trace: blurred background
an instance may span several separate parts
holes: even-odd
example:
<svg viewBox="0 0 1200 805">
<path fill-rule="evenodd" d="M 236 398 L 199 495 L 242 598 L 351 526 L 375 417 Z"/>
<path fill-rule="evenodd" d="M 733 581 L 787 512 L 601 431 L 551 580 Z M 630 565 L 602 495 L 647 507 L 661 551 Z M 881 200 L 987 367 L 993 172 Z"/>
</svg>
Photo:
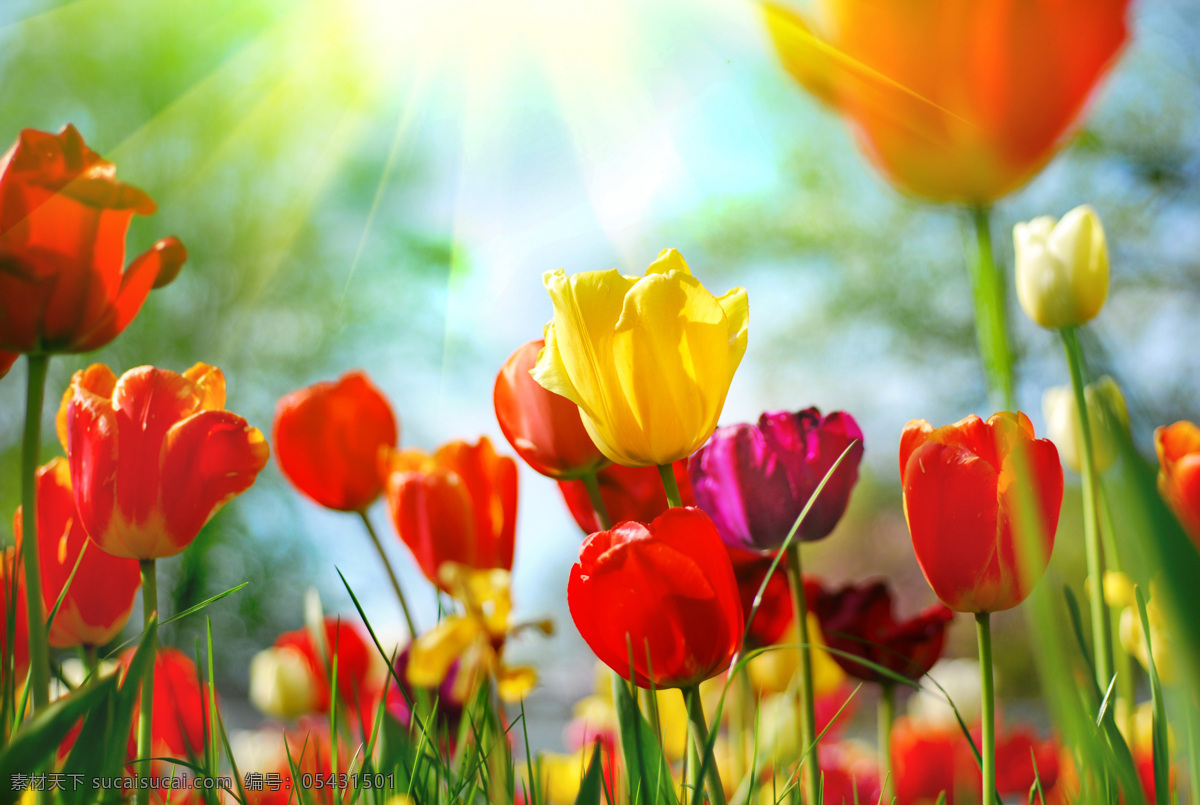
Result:
<svg viewBox="0 0 1200 805">
<path fill-rule="evenodd" d="M 219 365 L 229 381 L 228 407 L 269 434 L 276 399 L 293 389 L 361 367 L 387 392 L 402 422 L 402 444 L 429 449 L 451 439 L 487 435 L 508 453 L 490 405 L 495 371 L 514 348 L 539 334 L 552 313 L 541 273 L 615 267 L 636 275 L 666 246 L 679 248 L 710 291 L 746 286 L 752 308 L 749 347 L 724 409 L 723 423 L 751 420 L 767 408 L 847 410 L 863 425 L 867 457 L 848 517 L 827 541 L 807 548 L 808 568 L 834 582 L 885 575 L 897 586 L 904 615 L 935 602 L 915 562 L 900 506 L 896 452 L 900 428 L 912 417 L 942 424 L 989 410 L 976 350 L 966 262 L 973 252 L 964 211 L 907 200 L 882 181 L 862 159 L 842 122 L 795 86 L 777 64 L 756 5 L 738 0 L 549 0 L 410 2 L 361 0 L 6 0 L 0 6 L 0 140 L 6 148 L 24 127 L 56 131 L 66 122 L 160 204 L 157 215 L 136 220 L 128 244 L 132 256 L 167 234 L 179 235 L 192 255 L 178 282 L 154 294 L 128 331 L 98 354 L 54 358 L 48 385 L 44 457 L 60 454 L 50 422 L 72 371 L 98 360 L 120 372 L 147 363 L 180 371 L 198 360 Z M 1191 0 L 1143 0 L 1132 8 L 1132 43 L 1096 96 L 1082 131 L 1037 179 L 994 209 L 997 258 L 1012 266 L 1012 223 L 1090 202 L 1104 221 L 1112 255 L 1112 296 L 1085 344 L 1093 369 L 1115 375 L 1129 400 L 1136 442 L 1149 454 L 1153 427 L 1200 414 L 1200 9 Z M 253 489 L 225 508 L 184 555 L 163 563 L 161 589 L 172 613 L 249 579 L 249 587 L 209 608 L 217 638 L 216 670 L 229 722 L 251 727 L 259 718 L 245 703 L 250 657 L 282 631 L 302 626 L 304 592 L 314 586 L 329 612 L 354 612 L 334 569 L 340 567 L 380 632 L 401 636 L 401 618 L 383 570 L 355 519 L 321 510 L 291 490 L 272 463 Z M 582 538 L 552 483 L 522 466 L 514 595 L 520 616 L 554 618 L 557 635 L 522 637 L 510 656 L 538 665 L 543 683 L 527 703 L 535 748 L 556 749 L 572 703 L 591 689 L 594 659 L 573 628 L 565 601 L 566 576 Z M 1057 339 L 1028 322 L 1013 303 L 1020 404 L 1042 434 L 1041 390 L 1069 380 Z M 11 541 L 24 387 L 23 361 L 0 384 L 0 541 Z M 1000 693 L 1015 709 L 1038 692 L 1025 650 L 1022 615 L 1004 612 L 996 618 Z M 1077 479 L 1071 473 L 1048 584 L 1080 586 L 1084 571 Z M 387 545 L 422 624 L 435 621 L 437 600 L 398 540 Z M 169 626 L 165 640 L 190 652 L 204 619 Z M 975 653 L 970 618 L 954 627 L 948 655 Z M 394 534 L 379 504 L 370 514 L 383 534 Z"/>
</svg>

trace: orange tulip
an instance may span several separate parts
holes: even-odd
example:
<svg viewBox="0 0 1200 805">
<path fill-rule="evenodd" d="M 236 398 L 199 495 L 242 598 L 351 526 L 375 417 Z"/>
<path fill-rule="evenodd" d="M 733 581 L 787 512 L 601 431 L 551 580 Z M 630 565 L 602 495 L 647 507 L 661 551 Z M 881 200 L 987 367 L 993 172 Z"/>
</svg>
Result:
<svg viewBox="0 0 1200 805">
<path fill-rule="evenodd" d="M 1193 541 L 1200 549 L 1200 427 L 1188 421 L 1180 421 L 1169 426 L 1159 427 L 1155 432 L 1156 448 L 1161 467 L 1158 478 L 1160 491 L 1174 511 Z"/>
<path fill-rule="evenodd" d="M 951 0 L 818 0 L 819 18 L 811 21 L 771 2 L 764 4 L 768 27 L 785 69 L 808 90 L 850 120 L 863 150 L 893 184 L 907 192 L 933 200 L 983 204 L 1002 197 L 1025 184 L 1054 156 L 1075 126 L 1096 84 L 1114 61 L 1127 38 L 1126 15 L 1129 0 L 1018 0 L 1000 3 Z"/>
<path fill-rule="evenodd" d="M 160 288 L 173 280 L 188 256 L 184 247 L 175 237 L 164 238 L 126 267 L 125 236 L 134 215 L 153 214 L 156 204 L 142 190 L 115 180 L 116 167 L 89 149 L 75 128 L 67 125 L 58 135 L 27 129 L 22 131 L 16 144 L 0 160 L 0 348 L 14 352 L 83 352 L 97 349 L 114 339 L 135 317 L 152 288 Z"/>
<path fill-rule="evenodd" d="M 377 471 L 380 449 L 395 448 L 398 440 L 396 418 L 388 401 L 364 373 L 355 371 L 346 374 L 336 382 L 320 382 L 281 397 L 277 405 L 273 440 L 280 469 L 296 488 L 322 506 L 339 511 L 363 511 L 377 499 L 382 491 L 382 482 Z"/>
<path fill-rule="evenodd" d="M 130 616 L 141 582 L 139 564 L 136 560 L 111 556 L 94 543 L 87 548 L 48 633 L 50 645 L 62 648 L 78 646 L 103 646 L 117 636 Z M 61 594 L 88 540 L 76 511 L 68 462 L 62 458 L 55 458 L 37 471 L 38 544 L 44 607 L 48 614 Z M 23 536 L 22 510 L 19 506 L 13 522 L 14 533 L 19 544 Z"/>
<path fill-rule="evenodd" d="M 1056 448 L 1048 439 L 1035 439 L 1032 424 L 1023 413 L 1000 412 L 985 422 L 974 414 L 954 424 L 935 429 L 925 420 L 910 421 L 902 433 L 899 456 L 904 508 L 916 555 L 927 581 L 944 604 L 959 612 L 994 612 L 1011 608 L 1022 602 L 1047 567 L 1052 549 L 1063 496 L 1063 473 Z M 1039 534 L 1027 536 L 1043 540 L 1036 551 L 1018 533 L 1025 498 L 1036 504 L 1029 517 L 1039 525 Z"/>
<path fill-rule="evenodd" d="M 224 504 L 250 487 L 268 460 L 269 449 L 261 433 L 239 416 L 224 409 L 226 381 L 218 368 L 199 363 L 182 374 L 147 366 L 131 370 L 118 379 L 107 366 L 96 364 L 74 374 L 58 415 L 58 434 L 67 452 L 78 515 L 90 538 L 111 555 L 139 559 L 171 557 L 187 547 L 205 524 Z"/>
<path fill-rule="evenodd" d="M 436 584 L 443 585 L 438 571 L 445 562 L 453 562 L 470 568 L 511 570 L 513 560 L 517 497 L 517 469 L 514 459 L 496 454 L 489 440 L 482 436 L 474 445 L 461 441 L 449 442 L 431 455 L 415 449 L 393 452 L 384 460 L 385 486 L 389 508 L 397 533 L 411 551 L 425 576 Z"/>
</svg>

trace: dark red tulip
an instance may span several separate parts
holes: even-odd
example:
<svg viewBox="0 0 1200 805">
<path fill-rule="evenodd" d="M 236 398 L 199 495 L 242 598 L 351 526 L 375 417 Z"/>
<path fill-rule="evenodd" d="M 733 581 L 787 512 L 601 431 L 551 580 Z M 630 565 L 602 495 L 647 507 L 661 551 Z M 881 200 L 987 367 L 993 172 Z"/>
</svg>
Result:
<svg viewBox="0 0 1200 805">
<path fill-rule="evenodd" d="M 985 422 L 974 414 L 954 424 L 935 429 L 923 419 L 909 422 L 902 433 L 899 458 L 904 507 L 917 559 L 929 584 L 945 605 L 959 612 L 993 612 L 1012 608 L 1025 599 L 1049 562 L 1062 501 L 1064 476 L 1056 447 L 1048 439 L 1035 439 L 1032 424 L 1023 413 L 999 412 Z M 1018 534 L 1023 499 L 1037 504 L 1029 519 L 1038 525 L 1037 551 L 1022 550 Z"/>
<path fill-rule="evenodd" d="M 941 655 L 946 630 L 955 613 L 941 603 L 931 606 L 908 620 L 898 621 L 894 615 L 890 591 L 883 581 L 860 585 L 848 585 L 836 590 L 819 589 L 815 597 L 813 609 L 819 620 L 826 643 L 829 647 L 864 659 L 914 680 L 927 673 Z M 889 683 L 893 680 L 854 660 L 831 652 L 831 656 L 850 675 L 866 681 Z"/>
<path fill-rule="evenodd" d="M 649 524 L 625 522 L 608 531 L 595 532 L 582 544 L 579 560 L 571 570 L 567 594 L 571 614 L 582 637 L 605 664 L 629 681 L 632 649 L 632 681 L 642 688 L 655 687 L 690 687 L 725 670 L 743 638 L 743 620 L 738 590 L 731 563 L 710 518 L 697 508 L 672 508 Z"/>
<path fill-rule="evenodd" d="M 656 467 L 628 467 L 613 464 L 599 471 L 598 480 L 601 496 L 612 524 L 630 521 L 649 523 L 669 508 L 661 477 Z M 586 535 L 601 530 L 595 518 L 591 502 L 583 481 L 559 481 L 558 487 L 576 522 Z M 674 463 L 673 468 L 684 506 L 694 506 L 694 499 L 685 459 Z"/>
<path fill-rule="evenodd" d="M 502 366 L 494 385 L 494 408 L 501 429 L 511 446 L 530 467 L 541 474 L 560 480 L 567 480 L 596 471 L 608 464 L 608 460 L 594 444 L 584 428 L 577 404 L 544 388 L 529 375 L 545 342 L 539 339 L 525 344 L 517 349 Z"/>
<path fill-rule="evenodd" d="M 184 247 L 174 236 L 160 241 L 126 267 L 126 233 L 135 214 L 148 215 L 155 211 L 155 204 L 142 190 L 115 180 L 116 167 L 89 149 L 74 126 L 67 125 L 58 135 L 27 129 L 22 131 L 16 144 L 0 160 L 0 349 L 12 352 L 87 352 L 107 344 L 126 328 L 139 311 L 151 289 L 164 286 L 174 279 L 188 255 Z"/>
<path fill-rule="evenodd" d="M 796 540 L 811 541 L 828 536 L 843 515 L 857 477 L 863 450 L 861 429 L 850 415 L 839 411 L 823 417 L 815 407 L 796 413 L 777 411 L 763 413 L 756 425 L 742 424 L 718 428 L 706 444 L 689 458 L 689 472 L 698 506 L 711 515 L 725 542 L 746 548 L 766 551 L 779 548 L 821 481 L 848 446 L 855 444 L 817 498 L 796 535 Z"/>
<path fill-rule="evenodd" d="M 782 559 L 767 582 L 759 608 L 747 626 L 747 644 L 754 649 L 772 645 L 780 641 L 794 621 L 794 608 L 784 562 Z M 746 551 L 726 544 L 726 548 L 734 570 L 744 617 L 750 619 L 754 600 L 770 567 L 773 558 L 754 551 Z M 804 582 L 807 594 L 811 584 L 814 593 L 818 586 L 817 582 L 806 577 Z M 812 607 L 813 599 L 809 594 L 808 606 Z"/>
<path fill-rule="evenodd" d="M 380 451 L 397 446 L 398 432 L 396 418 L 388 401 L 365 373 L 354 370 L 334 382 L 319 382 L 286 395 L 277 403 L 273 437 L 276 458 L 283 473 L 300 492 L 324 507 L 340 511 L 363 511 L 382 494 L 383 484 L 378 471 Z"/>
</svg>

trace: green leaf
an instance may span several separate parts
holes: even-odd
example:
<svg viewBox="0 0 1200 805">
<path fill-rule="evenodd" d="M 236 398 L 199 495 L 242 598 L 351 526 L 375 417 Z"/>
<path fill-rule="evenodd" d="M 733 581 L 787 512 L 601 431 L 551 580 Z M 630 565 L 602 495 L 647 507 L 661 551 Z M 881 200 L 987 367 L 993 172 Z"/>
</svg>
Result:
<svg viewBox="0 0 1200 805">
<path fill-rule="evenodd" d="M 1170 762 L 1168 736 L 1168 727 L 1162 686 L 1154 659 L 1150 625 L 1145 598 L 1140 587 L 1135 584 L 1134 591 L 1147 651 L 1148 668 L 1151 683 L 1153 715 L 1152 722 L 1152 735 L 1153 763 L 1156 805 L 1168 805 L 1170 794 Z M 1193 785 L 1200 784 L 1200 781 L 1193 781 Z"/>
<path fill-rule="evenodd" d="M 600 742 L 594 742 L 593 747 L 592 757 L 575 801 L 575 805 L 600 805 L 603 785 L 602 772 L 602 759 L 600 753 Z"/>
<path fill-rule="evenodd" d="M 677 801 L 670 769 L 653 732 L 640 713 L 634 696 L 625 682 L 615 674 L 613 680 L 614 700 L 630 793 L 630 802 L 635 804 L 640 800 L 656 805 L 675 805 Z"/>
</svg>

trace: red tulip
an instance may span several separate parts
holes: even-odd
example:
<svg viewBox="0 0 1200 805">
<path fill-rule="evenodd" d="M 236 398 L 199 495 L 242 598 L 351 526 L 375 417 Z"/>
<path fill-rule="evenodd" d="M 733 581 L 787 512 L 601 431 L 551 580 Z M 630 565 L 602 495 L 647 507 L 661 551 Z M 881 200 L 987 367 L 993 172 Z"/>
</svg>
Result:
<svg viewBox="0 0 1200 805">
<path fill-rule="evenodd" d="M 307 662 L 316 691 L 314 712 L 321 713 L 328 712 L 330 707 L 330 691 L 329 682 L 332 672 L 332 658 L 337 657 L 338 688 L 339 696 L 349 706 L 356 707 L 370 697 L 368 686 L 371 668 L 371 651 L 364 637 L 356 627 L 338 617 L 325 617 L 324 624 L 325 654 L 314 642 L 311 631 L 305 628 L 281 634 L 274 643 L 276 648 L 290 647 L 300 652 Z"/>
<path fill-rule="evenodd" d="M 835 591 L 820 589 L 816 594 L 813 609 L 819 620 L 826 643 L 829 647 L 869 661 L 914 680 L 927 673 L 941 655 L 946 630 L 955 613 L 941 603 L 932 606 L 906 621 L 897 621 L 894 616 L 890 591 L 883 581 L 860 585 L 847 585 Z M 836 653 L 830 654 L 849 675 L 866 681 L 889 683 L 894 681 L 867 666 Z"/>
<path fill-rule="evenodd" d="M 747 626 L 747 643 L 754 648 L 769 646 L 779 642 L 795 620 L 790 588 L 785 569 L 785 561 L 781 560 L 763 590 L 763 598 L 753 619 Z M 755 551 L 742 550 L 725 543 L 727 552 L 734 570 L 744 617 L 750 618 L 754 601 L 773 560 L 771 555 L 765 556 Z M 813 595 L 819 587 L 819 583 L 805 576 L 804 583 L 809 610 L 815 602 Z"/>
<path fill-rule="evenodd" d="M 453 562 L 470 568 L 511 570 L 513 558 L 517 499 L 517 468 L 512 458 L 495 454 L 489 439 L 482 437 L 473 445 L 460 441 L 448 443 L 431 455 L 415 450 L 393 451 L 384 462 L 385 486 L 389 508 L 397 533 L 409 548 L 426 577 L 440 586 L 439 570 L 444 563 Z"/>
<path fill-rule="evenodd" d="M 1171 425 L 1157 428 L 1155 432 L 1155 443 L 1160 465 L 1158 480 L 1160 490 L 1195 543 L 1200 548 L 1200 428 L 1188 421 L 1180 421 Z"/>
<path fill-rule="evenodd" d="M 629 681 L 631 651 L 634 682 L 639 686 L 664 688 L 693 686 L 725 670 L 743 638 L 743 619 L 737 584 L 729 558 L 710 518 L 697 508 L 673 508 L 647 525 L 630 521 L 591 535 L 582 545 L 578 562 L 572 568 L 567 590 L 570 612 L 582 637 L 605 664 Z"/>
<path fill-rule="evenodd" d="M 627 467 L 619 465 L 611 465 L 599 471 L 598 480 L 601 496 L 612 524 L 630 521 L 648 523 L 669 509 L 661 477 L 656 467 Z M 586 535 L 600 530 L 583 481 L 559 481 L 559 489 L 574 519 Z M 684 506 L 694 506 L 694 498 L 685 460 L 674 462 L 673 469 Z"/>
<path fill-rule="evenodd" d="M 993 612 L 1011 608 L 1022 602 L 1045 569 L 1051 553 L 1062 500 L 1063 476 L 1057 450 L 1048 439 L 1035 439 L 1033 428 L 1025 414 L 1000 412 L 985 422 L 972 415 L 955 424 L 935 429 L 925 420 L 910 421 L 902 433 L 899 457 L 904 507 L 917 559 L 930 586 L 946 606 L 961 612 Z M 1020 535 L 1023 502 L 1037 502 L 1027 520 L 1038 525 L 1038 534 Z"/>
<path fill-rule="evenodd" d="M 561 480 L 571 479 L 598 470 L 610 462 L 594 444 L 584 428 L 577 404 L 546 389 L 531 378 L 530 373 L 545 342 L 535 339 L 517 349 L 502 366 L 494 385 L 494 407 L 501 430 L 518 455 L 534 470 L 549 477 Z"/>
<path fill-rule="evenodd" d="M 87 549 L 52 624 L 49 634 L 50 645 L 62 648 L 77 646 L 103 646 L 118 635 L 128 619 L 141 583 L 139 563 L 132 559 L 113 557 L 93 543 Z M 45 612 L 49 613 L 61 594 L 88 540 L 76 511 L 68 463 L 64 458 L 55 458 L 37 471 L 38 546 Z M 13 526 L 18 545 L 23 537 L 22 508 L 18 507 Z"/>
<path fill-rule="evenodd" d="M 109 368 L 98 363 L 75 373 L 58 415 L 58 433 L 67 453 L 78 514 L 90 538 L 103 550 L 118 557 L 152 559 L 173 556 L 188 546 L 208 520 L 228 501 L 248 489 L 268 460 L 269 449 L 261 433 L 242 418 L 225 409 L 225 380 L 219 369 L 200 363 L 181 374 L 148 366 L 131 370 L 118 379 Z"/>
<path fill-rule="evenodd" d="M 207 686 L 202 686 L 195 663 L 181 652 L 172 648 L 163 647 L 158 649 L 155 659 L 152 716 L 152 754 L 157 757 L 173 757 L 183 759 L 203 754 L 209 727 L 209 700 Z M 130 759 L 136 758 L 136 733 L 140 710 L 140 695 L 133 709 L 132 725 L 127 751 Z M 127 671 L 135 650 L 129 649 L 122 655 L 121 664 Z"/>
<path fill-rule="evenodd" d="M 6 376 L 15 362 L 19 355 L 18 353 L 13 353 L 0 350 L 0 378 Z"/>
<path fill-rule="evenodd" d="M 246 790 L 248 805 L 288 805 L 299 802 L 312 802 L 318 805 L 328 805 L 341 800 L 338 789 L 328 784 L 333 770 L 333 743 L 330 736 L 328 719 L 303 718 L 295 729 L 284 730 L 278 739 L 269 732 L 262 733 L 265 747 L 278 747 L 278 753 L 268 761 L 267 767 L 261 770 L 268 781 L 261 790 Z M 352 759 L 347 740 L 338 740 L 337 749 L 339 774 L 346 774 L 351 765 Z M 300 779 L 296 780 L 291 772 L 294 763 Z"/>
<path fill-rule="evenodd" d="M 115 166 L 90 150 L 74 127 L 68 125 L 57 135 L 25 129 L 0 164 L 0 349 L 16 352 L 86 352 L 110 343 L 133 320 L 151 289 L 164 286 L 174 279 L 188 255 L 175 237 L 164 238 L 125 268 L 125 237 L 134 214 L 153 214 L 156 205 L 143 191 L 115 180 Z"/>
<path fill-rule="evenodd" d="M 28 651 L 29 647 L 26 595 L 23 570 L 18 572 L 20 556 L 15 548 L 8 548 L 0 552 L 0 635 L 0 691 L 4 690 L 8 683 L 10 670 L 8 663 L 10 653 L 13 658 L 12 677 L 18 681 L 24 679 L 29 665 Z M 13 620 L 14 628 L 10 635 L 8 625 L 10 615 Z"/>
<path fill-rule="evenodd" d="M 339 511 L 363 511 L 381 495 L 383 484 L 378 472 L 379 451 L 396 447 L 398 437 L 396 418 L 388 401 L 362 371 L 344 374 L 337 382 L 320 382 L 283 396 L 277 404 L 273 438 L 277 461 L 284 474 L 297 489 L 322 506 Z"/>
</svg>

